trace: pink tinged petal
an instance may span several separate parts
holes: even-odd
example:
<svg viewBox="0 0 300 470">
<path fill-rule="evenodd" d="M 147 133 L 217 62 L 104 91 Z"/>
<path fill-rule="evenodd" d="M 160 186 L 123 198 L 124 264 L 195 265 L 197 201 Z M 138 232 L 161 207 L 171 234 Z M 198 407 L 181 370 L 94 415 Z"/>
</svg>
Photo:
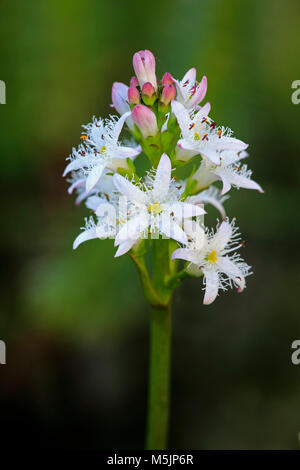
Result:
<svg viewBox="0 0 300 470">
<path fill-rule="evenodd" d="M 196 252 L 196 251 L 184 248 L 180 248 L 178 249 L 177 249 L 172 253 L 171 260 L 178 259 L 186 260 L 187 261 L 191 262 L 196 265 L 200 264 L 199 263 L 199 257 Z"/>
<path fill-rule="evenodd" d="M 196 80 L 196 68 L 194 67 L 187 71 L 186 73 L 181 81 L 182 85 L 183 84 L 186 82 L 190 83 L 188 84 L 193 84 Z"/>
<path fill-rule="evenodd" d="M 206 94 L 207 90 L 207 80 L 206 76 L 204 76 L 201 81 L 197 88 L 195 93 L 194 94 L 191 98 L 190 102 L 190 106 L 194 107 L 195 106 L 199 104 L 204 98 Z"/>
<path fill-rule="evenodd" d="M 221 257 L 219 260 L 219 264 L 220 270 L 228 276 L 237 286 L 238 292 L 242 292 L 245 287 L 246 283 L 245 281 L 245 277 L 242 271 L 241 270 L 233 261 L 226 257 Z"/>
<path fill-rule="evenodd" d="M 140 103 L 140 95 L 138 89 L 134 86 L 130 86 L 128 90 L 128 100 L 131 105 L 136 105 Z"/>
<path fill-rule="evenodd" d="M 133 67 L 140 86 L 142 87 L 145 82 L 147 82 L 147 76 L 144 64 L 144 62 L 142 59 L 141 52 L 138 52 L 133 55 Z"/>
<path fill-rule="evenodd" d="M 155 90 L 152 84 L 153 83 L 147 82 L 143 85 L 142 90 L 142 95 L 149 98 L 150 97 L 151 97 L 155 94 Z"/>
<path fill-rule="evenodd" d="M 155 115 L 150 109 L 143 105 L 138 105 L 133 108 L 132 113 L 132 118 L 135 123 L 139 128 L 145 138 L 156 135 L 158 131 L 157 121 Z"/>
<path fill-rule="evenodd" d="M 85 230 L 81 233 L 78 235 L 73 244 L 73 248 L 74 250 L 82 243 L 89 240 L 97 238 L 96 229 L 96 227 L 93 227 L 93 228 Z"/>
<path fill-rule="evenodd" d="M 148 226 L 149 222 L 147 217 L 140 214 L 131 218 L 131 219 L 122 226 L 115 239 L 115 246 L 119 246 L 121 243 L 130 239 L 131 240 L 137 241 Z"/>
<path fill-rule="evenodd" d="M 173 79 L 172 75 L 168 72 L 166 72 L 163 76 L 161 81 L 162 85 L 167 85 L 172 84 L 174 80 Z"/>
<path fill-rule="evenodd" d="M 219 287 L 219 279 L 218 272 L 215 270 L 203 270 L 203 273 L 205 277 L 205 294 L 203 302 L 206 306 L 212 303 L 215 299 L 218 293 Z"/>
<path fill-rule="evenodd" d="M 223 250 L 228 243 L 232 235 L 232 225 L 225 221 L 223 221 L 220 226 L 215 235 L 210 245 L 211 249 L 215 249 L 218 251 Z"/>
<path fill-rule="evenodd" d="M 173 84 L 168 84 L 170 85 L 165 85 L 162 91 L 161 97 L 161 101 L 166 107 L 171 101 L 175 100 L 176 96 L 176 90 Z"/>
<path fill-rule="evenodd" d="M 79 194 L 75 201 L 76 206 L 77 205 L 81 205 L 80 204 L 87 196 L 87 195 L 85 191 L 84 191 L 80 194 Z"/>
<path fill-rule="evenodd" d="M 144 60 L 146 72 L 148 77 L 148 81 L 151 82 L 155 89 L 157 88 L 156 69 L 155 57 L 154 56 L 151 51 L 145 49 L 144 54 Z"/>
<path fill-rule="evenodd" d="M 117 112 L 121 115 L 130 110 L 129 106 L 127 102 L 128 96 L 128 86 L 123 83 L 117 82 L 115 82 L 112 87 L 112 101 L 113 105 Z"/>
<path fill-rule="evenodd" d="M 188 242 L 187 236 L 180 226 L 175 222 L 167 215 L 165 215 L 161 217 L 161 223 L 159 229 L 161 233 L 165 235 L 169 238 L 173 239 L 183 244 L 187 244 Z"/>
<path fill-rule="evenodd" d="M 114 174 L 113 177 L 113 181 L 115 186 L 119 192 L 125 196 L 127 196 L 130 201 L 138 203 L 143 204 L 146 202 L 146 194 L 141 189 L 130 182 L 125 178 L 122 176 L 118 174 Z"/>
<path fill-rule="evenodd" d="M 161 158 L 157 167 L 154 183 L 153 188 L 154 192 L 157 192 L 161 197 L 165 196 L 168 192 L 170 184 L 171 178 L 171 162 L 168 156 L 164 153 L 165 154 L 162 154 Z"/>
<path fill-rule="evenodd" d="M 136 240 L 126 240 L 119 245 L 117 250 L 114 256 L 115 258 L 120 256 L 128 252 L 136 242 Z"/>
<path fill-rule="evenodd" d="M 145 82 L 150 82 L 157 89 L 157 82 L 155 72 L 155 59 L 153 54 L 148 50 L 143 50 L 145 51 L 140 51 L 134 54 L 133 59 L 133 65 L 136 76 L 139 82 L 141 89 Z"/>
<path fill-rule="evenodd" d="M 133 76 L 130 80 L 130 87 L 137 87 L 139 84 L 137 77 Z"/>
<path fill-rule="evenodd" d="M 97 165 L 96 167 L 91 170 L 86 180 L 86 193 L 88 194 L 96 185 L 99 181 L 103 173 L 104 169 L 104 165 Z"/>
<path fill-rule="evenodd" d="M 72 184 L 68 189 L 68 193 L 71 194 L 72 194 L 73 190 L 79 187 L 83 187 L 85 184 L 86 178 L 81 178 L 83 179 L 79 179 Z"/>
</svg>

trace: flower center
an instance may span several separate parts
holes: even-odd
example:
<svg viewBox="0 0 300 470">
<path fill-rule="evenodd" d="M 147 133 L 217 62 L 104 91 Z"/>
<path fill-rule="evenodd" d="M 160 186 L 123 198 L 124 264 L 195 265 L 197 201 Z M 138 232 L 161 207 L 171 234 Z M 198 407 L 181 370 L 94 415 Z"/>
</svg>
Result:
<svg viewBox="0 0 300 470">
<path fill-rule="evenodd" d="M 195 132 L 194 135 L 194 139 L 195 141 L 199 141 L 201 138 L 199 133 L 197 132 Z"/>
<path fill-rule="evenodd" d="M 160 214 L 162 211 L 162 209 L 158 202 L 154 202 L 154 203 L 149 205 L 148 207 L 148 211 L 153 213 L 156 214 Z"/>
<path fill-rule="evenodd" d="M 105 155 L 106 153 L 106 147 L 107 146 L 103 145 L 100 150 L 101 154 Z"/>
<path fill-rule="evenodd" d="M 212 250 L 210 254 L 207 257 L 207 261 L 212 262 L 210 263 L 215 263 L 218 259 L 216 255 L 216 250 Z"/>
</svg>

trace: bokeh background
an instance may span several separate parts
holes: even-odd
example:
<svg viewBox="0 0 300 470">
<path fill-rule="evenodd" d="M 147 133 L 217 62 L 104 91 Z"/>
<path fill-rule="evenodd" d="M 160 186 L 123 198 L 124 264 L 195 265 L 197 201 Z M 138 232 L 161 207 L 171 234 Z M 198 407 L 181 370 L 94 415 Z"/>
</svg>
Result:
<svg viewBox="0 0 300 470">
<path fill-rule="evenodd" d="M 199 76 L 208 75 L 208 99 L 211 103 L 214 119 L 234 129 L 237 136 L 249 143 L 254 177 L 265 189 L 264 195 L 244 190 L 233 190 L 227 208 L 230 216 L 236 216 L 246 242 L 243 254 L 255 271 L 243 296 L 232 292 L 220 295 L 211 307 L 202 307 L 202 287 L 198 280 L 187 281 L 177 290 L 174 301 L 172 373 L 172 408 L 170 447 L 186 449 L 297 449 L 300 426 L 300 368 L 291 364 L 291 342 L 300 337 L 299 292 L 299 191 L 300 148 L 299 129 L 300 106 L 291 103 L 291 82 L 300 78 L 299 51 L 300 4 L 298 0 L 227 0 L 121 1 L 78 1 L 2 0 L 0 13 L 1 77 L 7 85 L 7 104 L 0 107 L 1 123 L 1 285 L 0 338 L 7 343 L 7 365 L 0 366 L 0 409 L 2 437 L 1 446 L 25 447 L 32 444 L 44 448 L 112 449 L 142 448 L 145 423 L 148 364 L 149 316 L 135 269 L 129 257 L 114 260 L 112 242 L 90 241 L 73 253 L 72 244 L 87 213 L 85 207 L 76 208 L 61 174 L 72 146 L 78 144 L 82 124 L 89 122 L 93 115 L 106 116 L 110 111 L 112 81 L 128 82 L 132 74 L 131 57 L 136 50 L 147 48 L 155 52 L 159 77 L 167 70 L 179 78 L 194 64 Z M 212 209 L 209 221 L 213 223 L 218 214 Z"/>
</svg>

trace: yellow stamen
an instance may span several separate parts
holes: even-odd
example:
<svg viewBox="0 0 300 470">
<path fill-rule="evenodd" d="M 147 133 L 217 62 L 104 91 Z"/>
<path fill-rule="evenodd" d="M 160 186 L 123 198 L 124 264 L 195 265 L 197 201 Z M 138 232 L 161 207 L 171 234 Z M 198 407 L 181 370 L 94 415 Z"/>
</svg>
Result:
<svg viewBox="0 0 300 470">
<path fill-rule="evenodd" d="M 106 147 L 107 146 L 103 145 L 100 150 L 101 154 L 105 154 L 106 152 Z"/>
<path fill-rule="evenodd" d="M 214 250 L 208 255 L 207 260 L 212 263 L 215 263 L 218 259 L 216 255 L 216 250 Z"/>
<path fill-rule="evenodd" d="M 85 135 L 83 135 L 79 138 L 82 139 L 87 139 L 87 136 Z"/>
<path fill-rule="evenodd" d="M 151 204 L 148 206 L 148 210 L 149 212 L 153 212 L 155 214 L 160 214 L 162 211 L 162 209 L 158 202 L 154 202 L 156 203 Z"/>
<path fill-rule="evenodd" d="M 198 132 L 195 132 L 194 135 L 194 139 L 195 141 L 199 141 L 200 140 L 200 136 Z"/>
</svg>

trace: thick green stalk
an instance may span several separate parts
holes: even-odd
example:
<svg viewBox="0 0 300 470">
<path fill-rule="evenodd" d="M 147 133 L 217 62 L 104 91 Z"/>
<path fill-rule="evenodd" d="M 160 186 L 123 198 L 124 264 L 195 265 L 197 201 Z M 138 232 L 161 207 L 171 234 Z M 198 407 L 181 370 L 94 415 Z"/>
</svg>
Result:
<svg viewBox="0 0 300 470">
<path fill-rule="evenodd" d="M 153 450 L 157 449 L 161 450 L 166 448 L 167 444 L 168 425 L 169 417 L 170 375 L 171 337 L 171 302 L 172 290 L 166 286 L 166 280 L 170 274 L 169 240 L 151 240 L 152 249 L 153 279 L 154 285 L 164 302 L 159 306 L 152 306 L 151 315 L 150 358 L 148 412 L 147 448 Z"/>
<path fill-rule="evenodd" d="M 149 399 L 147 443 L 147 449 L 154 450 L 161 450 L 166 449 L 167 445 L 168 424 L 169 418 L 170 378 L 171 333 L 171 311 L 170 304 L 162 308 L 152 307 L 151 316 L 150 366 L 149 383 Z"/>
</svg>

